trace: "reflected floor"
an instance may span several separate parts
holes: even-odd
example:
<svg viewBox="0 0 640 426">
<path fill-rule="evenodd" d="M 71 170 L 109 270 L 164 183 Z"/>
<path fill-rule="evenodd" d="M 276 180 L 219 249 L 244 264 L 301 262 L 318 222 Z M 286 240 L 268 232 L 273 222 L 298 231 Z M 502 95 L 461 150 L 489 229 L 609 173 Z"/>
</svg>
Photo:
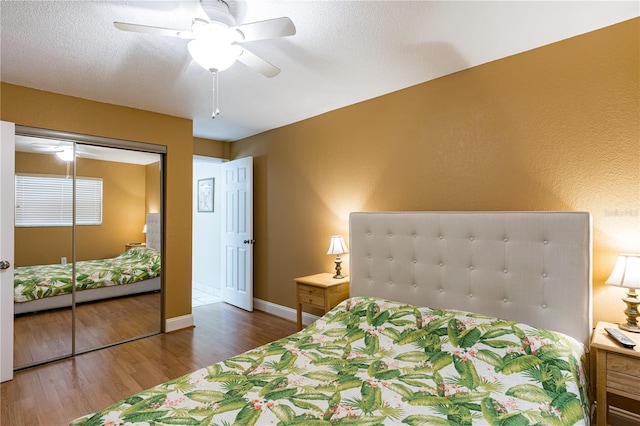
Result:
<svg viewBox="0 0 640 426">
<path fill-rule="evenodd" d="M 160 292 L 155 292 L 79 304 L 76 310 L 76 351 L 80 352 L 148 334 L 160 332 Z M 14 321 L 14 365 L 19 368 L 71 354 L 71 307 L 17 315 Z"/>
</svg>

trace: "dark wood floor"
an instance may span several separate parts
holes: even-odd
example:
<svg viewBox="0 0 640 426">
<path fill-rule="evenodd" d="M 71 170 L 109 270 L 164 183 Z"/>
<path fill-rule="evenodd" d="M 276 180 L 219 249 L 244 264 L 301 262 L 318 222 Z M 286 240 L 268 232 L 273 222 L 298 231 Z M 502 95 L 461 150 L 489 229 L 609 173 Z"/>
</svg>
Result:
<svg viewBox="0 0 640 426">
<path fill-rule="evenodd" d="M 154 336 L 24 371 L 17 373 L 12 381 L 0 385 L 0 425 L 8 426 L 44 425 L 48 426 L 67 425 L 75 418 L 100 410 L 121 399 L 148 388 L 295 332 L 297 324 L 260 311 L 250 313 L 223 303 L 218 303 L 193 308 L 195 328 Z"/>
</svg>

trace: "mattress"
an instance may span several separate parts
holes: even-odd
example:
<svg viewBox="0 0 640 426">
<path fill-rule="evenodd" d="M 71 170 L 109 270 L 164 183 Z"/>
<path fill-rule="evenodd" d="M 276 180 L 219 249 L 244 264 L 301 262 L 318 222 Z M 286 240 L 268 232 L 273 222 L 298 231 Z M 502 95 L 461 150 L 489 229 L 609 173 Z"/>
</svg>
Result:
<svg viewBox="0 0 640 426">
<path fill-rule="evenodd" d="M 460 311 L 430 309 L 377 298 L 356 297 L 347 299 L 302 331 L 126 398 L 99 412 L 73 420 L 72 426 L 138 424 L 202 424 L 206 425 L 329 424 L 527 425 L 531 424 L 588 425 L 589 401 L 587 393 L 586 350 L 583 344 L 566 335 L 511 321 Z"/>
<path fill-rule="evenodd" d="M 113 258 L 107 259 L 82 261 L 76 262 L 76 291 L 133 283 L 157 277 L 161 274 L 161 257 L 159 251 L 146 247 L 134 247 Z M 21 303 L 71 293 L 72 289 L 72 264 L 56 264 L 54 265 L 45 265 L 17 267 L 14 272 L 14 302 Z"/>
</svg>

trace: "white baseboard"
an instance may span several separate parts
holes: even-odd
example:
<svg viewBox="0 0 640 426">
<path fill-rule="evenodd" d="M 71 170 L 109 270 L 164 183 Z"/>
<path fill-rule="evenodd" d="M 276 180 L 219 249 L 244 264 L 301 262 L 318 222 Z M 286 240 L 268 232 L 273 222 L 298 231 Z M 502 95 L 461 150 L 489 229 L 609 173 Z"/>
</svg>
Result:
<svg viewBox="0 0 640 426">
<path fill-rule="evenodd" d="M 192 327 L 194 326 L 194 320 L 192 314 L 166 319 L 165 324 L 165 332 L 171 332 L 182 329 Z"/>
<path fill-rule="evenodd" d="M 263 311 L 293 322 L 297 322 L 297 311 L 294 309 L 259 299 L 254 298 L 254 308 L 258 310 Z M 302 314 L 302 320 L 303 326 L 307 326 L 317 320 L 320 317 L 304 312 Z"/>
<path fill-rule="evenodd" d="M 255 309 L 266 312 L 290 321 L 295 322 L 297 321 L 297 310 L 260 299 L 254 298 L 253 302 Z M 165 322 L 165 332 L 170 332 L 194 326 L 193 314 L 176 317 L 167 319 Z M 302 312 L 302 322 L 304 326 L 306 326 L 317 320 L 319 317 L 308 313 Z"/>
</svg>

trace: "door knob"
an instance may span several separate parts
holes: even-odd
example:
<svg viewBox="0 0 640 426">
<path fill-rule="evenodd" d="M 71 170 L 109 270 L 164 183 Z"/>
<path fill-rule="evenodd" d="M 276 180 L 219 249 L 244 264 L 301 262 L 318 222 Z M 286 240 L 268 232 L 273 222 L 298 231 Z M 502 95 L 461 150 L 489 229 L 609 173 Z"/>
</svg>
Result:
<svg viewBox="0 0 640 426">
<path fill-rule="evenodd" d="M 2 260 L 4 261 L 0 261 L 0 269 L 3 270 L 8 269 L 10 267 L 10 263 L 8 261 Z"/>
<path fill-rule="evenodd" d="M 251 239 L 249 240 L 244 240 L 244 244 L 254 244 L 255 242 L 255 240 Z"/>
</svg>

